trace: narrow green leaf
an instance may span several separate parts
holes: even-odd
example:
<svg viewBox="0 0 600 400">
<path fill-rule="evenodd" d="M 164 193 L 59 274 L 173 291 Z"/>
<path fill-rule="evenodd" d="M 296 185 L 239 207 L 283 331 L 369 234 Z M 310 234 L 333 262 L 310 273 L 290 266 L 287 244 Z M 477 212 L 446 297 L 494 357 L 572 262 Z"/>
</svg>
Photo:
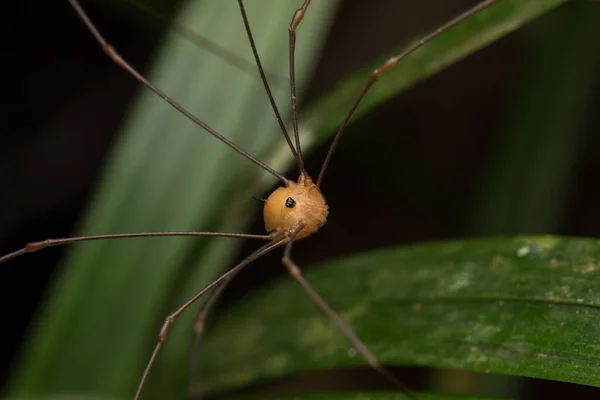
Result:
<svg viewBox="0 0 600 400">
<path fill-rule="evenodd" d="M 512 238 L 429 244 L 402 249 L 389 249 L 322 264 L 306 275 L 316 289 L 368 345 L 385 365 L 417 365 L 532 377 L 599 386 L 600 346 L 599 341 L 600 296 L 596 283 L 600 277 L 600 241 L 551 237 Z M 201 378 L 211 390 L 238 387 L 260 380 L 308 370 L 361 365 L 366 364 L 295 281 L 287 279 L 259 293 L 221 319 L 206 342 L 206 376 Z"/>
<path fill-rule="evenodd" d="M 483 11 L 437 38 L 408 57 L 387 73 L 373 86 L 356 111 L 354 117 L 359 117 L 383 102 L 401 93 L 409 87 L 444 69 L 472 53 L 488 45 L 565 2 L 567 0 L 504 0 Z M 381 65 L 390 57 L 398 54 L 408 46 L 403 46 L 372 62 L 361 72 L 355 73 L 340 83 L 329 93 L 307 109 L 305 121 L 310 141 L 317 144 L 328 139 L 339 126 L 373 70 Z"/>
<path fill-rule="evenodd" d="M 235 255 L 235 239 L 205 240 L 178 238 L 104 241 L 77 246 L 71 251 L 29 340 L 13 383 L 13 395 L 21 396 L 80 393 L 131 397 L 152 349 L 158 329 L 165 316 L 216 276 Z M 89 234 L 150 231 L 243 231 L 250 214 L 251 195 L 265 191 L 265 182 L 259 169 L 180 115 L 153 94 L 143 89 L 142 94 L 129 114 L 80 231 Z M 259 79 L 237 69 L 175 35 L 167 38 L 149 76 L 158 87 L 211 126 L 251 153 L 260 156 L 268 152 L 280 134 Z M 192 3 L 180 11 L 179 24 L 217 41 L 223 46 L 249 60 L 253 60 L 236 1 L 206 1 Z M 248 12 L 263 62 L 284 77 L 288 68 L 287 51 L 287 29 L 295 4 L 264 0 L 248 2 Z M 152 375 L 146 398 L 179 398 L 187 391 L 186 372 L 192 311 L 171 330 L 169 340 Z M 298 43 L 298 80 L 301 88 L 316 58 L 307 55 L 317 53 L 336 2 L 315 2 L 312 16 L 306 19 L 303 40 Z M 275 93 L 282 107 L 290 101 L 285 88 Z"/>
</svg>

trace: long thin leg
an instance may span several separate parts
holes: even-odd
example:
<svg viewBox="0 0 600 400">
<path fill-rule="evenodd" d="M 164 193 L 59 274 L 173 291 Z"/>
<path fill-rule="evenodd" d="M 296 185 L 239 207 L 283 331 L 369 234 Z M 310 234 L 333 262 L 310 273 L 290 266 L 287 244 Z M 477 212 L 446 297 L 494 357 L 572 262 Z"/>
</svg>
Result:
<svg viewBox="0 0 600 400">
<path fill-rule="evenodd" d="M 157 355 L 167 338 L 168 332 L 171 326 L 183 312 L 187 309 L 206 293 L 225 282 L 240 271 L 244 267 L 253 261 L 272 250 L 282 245 L 288 239 L 283 236 L 261 247 L 251 254 L 230 270 L 222 275 L 206 287 L 192 297 L 174 312 L 168 315 L 159 331 L 157 338 L 157 342 L 150 358 L 143 373 L 135 395 L 134 400 L 138 400 L 140 397 L 150 371 L 155 361 Z"/>
<path fill-rule="evenodd" d="M 68 0 L 80 18 L 108 56 L 118 65 L 149 89 L 186 117 L 210 134 L 264 170 L 270 173 L 287 185 L 290 182 L 283 175 L 274 170 L 251 155 L 220 134 L 212 128 L 199 119 L 153 85 L 128 63 L 120 55 L 103 37 L 87 15 L 77 0 Z"/>
<path fill-rule="evenodd" d="M 329 149 L 328 153 L 320 171 L 316 186 L 320 188 L 323 180 L 324 174 L 329 164 L 335 149 L 341 138 L 342 133 L 350 120 L 354 112 L 367 92 L 377 80 L 382 75 L 394 67 L 403 59 L 433 39 L 474 15 L 500 0 L 485 0 L 441 26 L 417 42 L 411 45 L 400 54 L 389 59 L 382 65 L 379 68 L 375 69 L 370 77 L 364 85 L 362 90 L 346 116 L 339 129 Z"/>
<path fill-rule="evenodd" d="M 291 258 L 291 252 L 294 240 L 297 234 L 304 228 L 302 226 L 294 231 L 285 247 L 282 263 L 287 269 L 290 274 L 304 289 L 346 337 L 371 367 L 401 390 L 406 396 L 412 400 L 416 400 L 416 397 L 409 391 L 407 387 L 403 384 L 384 367 L 366 345 L 328 304 L 308 282 L 302 275 L 300 268 Z"/>
<path fill-rule="evenodd" d="M 199 380 L 201 375 L 200 368 L 200 358 L 199 354 L 205 329 L 206 320 L 212 308 L 229 282 L 231 282 L 237 273 L 231 275 L 212 291 L 210 292 L 197 313 L 194 320 L 193 331 L 194 337 L 191 349 L 191 354 L 193 355 L 190 360 L 190 382 L 194 382 Z M 196 393 L 200 394 L 200 385 L 195 385 L 191 387 L 190 394 L 196 396 Z"/>
<path fill-rule="evenodd" d="M 296 29 L 301 22 L 311 1 L 312 0 L 305 0 L 302 6 L 295 11 L 292 20 L 288 29 L 289 37 L 289 51 L 290 85 L 290 89 L 292 112 L 292 118 L 295 140 L 296 147 L 300 160 L 302 161 L 302 155 L 301 146 L 299 138 L 298 120 L 297 111 L 297 102 L 295 78 L 295 53 Z M 305 172 L 303 163 L 300 168 L 302 172 Z"/>
<path fill-rule="evenodd" d="M 251 31 L 249 23 L 243 3 L 243 0 L 238 0 L 239 7 L 247 34 L 253 53 L 265 90 L 282 132 L 298 166 L 301 172 L 305 174 L 306 173 L 301 155 L 297 152 L 292 143 L 286 128 L 274 99 L 269 85 L 261 62 L 258 53 Z"/>
<path fill-rule="evenodd" d="M 213 232 L 140 232 L 138 233 L 125 233 L 113 234 L 95 235 L 53 239 L 48 239 L 41 241 L 28 243 L 25 247 L 0 257 L 0 264 L 14 258 L 29 253 L 33 253 L 48 247 L 52 247 L 80 242 L 114 239 L 148 237 L 169 237 L 200 236 L 221 237 L 272 240 L 274 235 L 260 235 L 233 233 Z"/>
</svg>

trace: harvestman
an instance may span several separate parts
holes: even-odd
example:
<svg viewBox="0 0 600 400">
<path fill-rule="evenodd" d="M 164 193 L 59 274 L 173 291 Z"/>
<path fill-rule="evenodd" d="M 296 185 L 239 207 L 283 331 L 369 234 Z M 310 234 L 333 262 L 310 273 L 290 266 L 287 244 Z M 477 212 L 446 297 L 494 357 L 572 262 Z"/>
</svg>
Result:
<svg viewBox="0 0 600 400">
<path fill-rule="evenodd" d="M 486 0 L 446 23 L 373 71 L 342 123 L 330 147 L 316 182 L 308 174 L 304 166 L 298 131 L 294 62 L 296 31 L 312 0 L 305 0 L 302 6 L 295 11 L 289 29 L 290 85 L 294 144 L 288 133 L 274 100 L 258 55 L 243 4 L 243 0 L 238 1 L 244 24 L 259 72 L 272 107 L 282 132 L 300 171 L 297 182 L 291 181 L 237 146 L 193 115 L 149 82 L 122 58 L 100 33 L 84 11 L 77 0 L 68 0 L 78 15 L 109 57 L 136 79 L 182 114 L 216 138 L 264 170 L 278 178 L 285 185 L 278 188 L 264 201 L 264 221 L 268 235 L 214 232 L 154 232 L 109 234 L 44 240 L 27 244 L 24 248 L 0 257 L 0 263 L 21 255 L 37 251 L 47 247 L 70 244 L 77 242 L 110 239 L 140 237 L 199 236 L 228 237 L 265 240 L 270 243 L 262 246 L 234 267 L 196 294 L 166 318 L 159 332 L 155 348 L 146 366 L 134 397 L 139 399 L 150 371 L 158 353 L 166 339 L 170 327 L 182 313 L 206 293 L 210 292 L 210 296 L 203 304 L 195 322 L 195 329 L 198 334 L 202 333 L 202 329 L 208 309 L 225 286 L 242 268 L 258 258 L 276 248 L 284 246 L 282 262 L 290 274 L 329 317 L 371 367 L 402 390 L 409 398 L 416 399 L 379 361 L 363 342 L 302 276 L 301 270 L 291 257 L 293 243 L 314 233 L 325 224 L 328 213 L 328 207 L 320 189 L 326 171 L 334 151 L 346 126 L 358 105 L 369 89 L 381 75 L 393 67 L 401 60 L 434 38 L 499 0 Z"/>
</svg>

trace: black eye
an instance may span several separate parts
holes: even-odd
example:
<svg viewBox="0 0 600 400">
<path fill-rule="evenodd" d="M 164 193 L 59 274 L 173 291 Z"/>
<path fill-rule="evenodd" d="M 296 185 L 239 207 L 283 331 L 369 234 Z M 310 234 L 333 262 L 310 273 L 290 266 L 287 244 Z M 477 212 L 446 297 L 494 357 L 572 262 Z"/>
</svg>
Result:
<svg viewBox="0 0 600 400">
<path fill-rule="evenodd" d="M 286 200 L 285 205 L 287 208 L 292 208 L 294 207 L 296 203 L 295 200 L 290 197 L 289 196 Z"/>
</svg>

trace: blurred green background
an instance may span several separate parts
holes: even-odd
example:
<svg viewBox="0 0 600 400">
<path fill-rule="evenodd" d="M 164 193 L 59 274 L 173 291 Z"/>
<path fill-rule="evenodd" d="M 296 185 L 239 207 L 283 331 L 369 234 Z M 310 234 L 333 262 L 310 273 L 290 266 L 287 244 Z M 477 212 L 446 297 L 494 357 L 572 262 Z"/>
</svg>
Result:
<svg viewBox="0 0 600 400">
<path fill-rule="evenodd" d="M 334 158 L 323 189 L 332 211 L 328 224 L 315 239 L 299 243 L 294 254 L 301 266 L 385 246 L 478 236 L 546 233 L 594 237 L 600 230 L 597 189 L 600 56 L 598 50 L 600 7 L 592 2 L 572 1 L 370 111 L 350 127 Z M 76 226 L 98 233 L 134 230 L 233 229 L 248 223 L 252 232 L 263 232 L 260 208 L 249 196 L 265 196 L 268 183 L 236 156 L 148 95 L 131 111 L 138 86 L 102 54 L 67 5 L 25 2 L 11 6 L 15 13 L 7 27 L 15 32 L 7 65 L 11 79 L 6 88 L 5 127 L 0 148 L 1 253 L 8 252 L 28 241 L 71 235 Z M 27 393 L 27 378 L 60 389 L 76 381 L 73 391 L 98 386 L 115 395 L 134 384 L 162 317 L 187 293 L 201 287 L 222 268 L 248 253 L 257 243 L 243 243 L 239 251 L 231 241 L 167 240 L 122 242 L 109 250 L 102 245 L 75 251 L 70 257 L 89 266 L 85 272 L 54 290 L 64 295 L 53 303 L 41 302 L 56 262 L 67 253 L 57 248 L 17 260 L 0 268 L 5 320 L 2 335 L 2 375 L 6 382 L 16 368 L 20 345 L 45 359 L 21 383 L 21 393 Z M 317 63 L 303 67 L 307 88 L 301 93 L 302 104 L 308 106 L 332 91 L 341 79 L 463 10 L 475 1 L 433 1 L 423 2 L 377 1 L 367 7 L 361 1 L 349 1 L 318 14 L 332 17 L 332 28 L 314 22 L 298 34 L 305 47 L 299 61 Z M 179 63 L 179 73 L 155 71 L 153 76 L 169 94 L 190 107 L 217 129 L 237 135 L 235 139 L 275 166 L 282 166 L 279 147 L 270 148 L 277 134 L 254 70 L 240 71 L 225 61 L 176 37 L 179 50 L 166 50 L 170 65 Z M 166 26 L 134 8 L 94 3 L 84 4 L 110 40 L 134 66 L 148 69 Z M 277 15 L 270 5 L 251 14 L 252 25 L 265 30 L 261 52 L 275 80 L 282 109 L 286 104 L 286 27 L 294 5 L 289 3 Z M 206 36 L 251 60 L 236 8 L 208 2 L 198 22 L 191 11 L 179 23 Z M 172 349 L 159 363 L 150 391 L 156 395 L 175 385 L 184 393 L 189 333 L 189 318 L 179 323 L 179 339 L 168 342 Z M 243 272 L 226 293 L 223 308 L 266 281 L 285 274 L 275 253 Z M 28 346 L 23 339 L 37 307 L 56 307 L 62 300 L 70 310 L 48 323 L 70 327 L 66 334 L 59 328 L 38 329 L 35 335 L 49 340 L 62 337 L 63 347 Z M 523 397 L 543 398 L 584 389 L 531 381 L 517 386 Z M 115 161 L 106 173 L 123 177 L 118 184 L 102 177 L 104 188 L 121 188 L 118 197 L 94 194 L 104 166 Z M 118 139 L 116 134 L 126 117 L 125 128 L 155 135 L 152 148 L 143 139 Z M 315 176 L 326 151 L 326 143 L 310 152 L 307 169 Z M 93 299 L 92 304 L 68 302 L 77 288 Z M 86 364 L 78 376 L 61 373 L 60 365 Z M 92 293 L 76 281 L 85 280 L 91 288 L 112 287 L 113 292 Z M 170 15 L 170 2 L 149 5 L 164 15 Z M 96 204 L 83 220 L 81 214 L 94 199 Z M 247 119 L 232 120 L 231 113 L 245 113 Z M 107 156 L 114 143 L 120 146 L 115 156 Z M 124 174 L 122 165 L 134 166 L 133 172 Z M 107 219 L 102 210 L 118 209 Z M 156 119 L 136 119 L 145 112 Z M 212 267 L 197 271 L 192 267 L 208 264 Z M 94 308 L 107 310 L 106 315 L 95 314 Z M 94 341 L 94 336 L 119 340 Z M 127 326 L 138 318 L 135 330 Z M 224 113 L 223 103 L 233 107 Z"/>
</svg>

